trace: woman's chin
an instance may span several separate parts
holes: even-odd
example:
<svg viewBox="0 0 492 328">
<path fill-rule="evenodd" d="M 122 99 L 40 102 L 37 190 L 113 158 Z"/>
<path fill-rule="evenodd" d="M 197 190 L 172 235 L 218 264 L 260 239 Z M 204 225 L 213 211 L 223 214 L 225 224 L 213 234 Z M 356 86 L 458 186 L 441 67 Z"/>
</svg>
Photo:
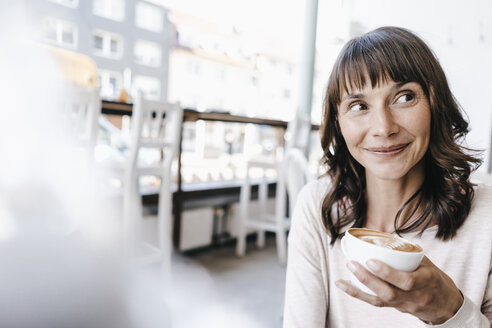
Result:
<svg viewBox="0 0 492 328">
<path fill-rule="evenodd" d="M 370 170 L 372 171 L 366 170 L 366 175 L 370 175 L 379 180 L 399 180 L 403 178 L 408 174 L 408 170 L 403 169 L 399 168 L 382 168 L 384 169 Z"/>
</svg>

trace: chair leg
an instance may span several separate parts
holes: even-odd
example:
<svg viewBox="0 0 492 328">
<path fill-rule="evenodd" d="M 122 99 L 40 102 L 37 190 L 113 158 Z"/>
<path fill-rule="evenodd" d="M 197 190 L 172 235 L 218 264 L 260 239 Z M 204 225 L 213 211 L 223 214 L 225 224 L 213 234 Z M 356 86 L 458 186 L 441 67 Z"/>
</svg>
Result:
<svg viewBox="0 0 492 328">
<path fill-rule="evenodd" d="M 276 233 L 276 240 L 277 250 L 279 261 L 282 265 L 286 263 L 287 251 L 287 246 L 286 233 L 284 229 L 279 229 Z"/>
<path fill-rule="evenodd" d="M 141 252 L 142 235 L 143 213 L 142 202 L 139 187 L 138 176 L 137 181 L 133 189 L 133 212 L 132 214 L 134 223 L 133 226 L 134 231 L 133 234 L 133 240 L 135 253 L 134 254 L 138 256 L 140 250 Z"/>
<path fill-rule="evenodd" d="M 127 253 L 131 256 L 136 256 L 136 250 L 138 231 L 139 219 L 138 214 L 141 213 L 141 204 L 139 207 L 139 201 L 137 196 L 138 192 L 138 180 L 134 182 L 134 179 L 127 179 L 124 187 L 123 206 L 123 224 L 124 242 Z"/>
<path fill-rule="evenodd" d="M 236 255 L 241 257 L 245 255 L 246 249 L 246 236 L 247 232 L 246 221 L 246 217 L 247 213 L 244 213 L 244 211 L 243 206 L 240 206 L 239 220 L 238 224 L 238 228 L 236 248 Z"/>
<path fill-rule="evenodd" d="M 240 195 L 238 230 L 236 249 L 236 256 L 244 256 L 246 251 L 247 220 L 248 212 L 248 207 L 250 195 L 250 189 L 247 179 L 241 188 Z"/>
<path fill-rule="evenodd" d="M 162 256 L 162 268 L 163 274 L 166 280 L 170 279 L 171 269 L 171 264 L 172 244 L 171 240 L 172 220 L 172 209 L 171 211 L 172 204 L 169 184 L 163 178 L 159 196 L 158 219 L 158 246 Z"/>
<path fill-rule="evenodd" d="M 276 222 L 276 240 L 278 257 L 281 264 L 285 264 L 287 256 L 287 244 L 285 224 L 286 219 L 287 193 L 285 182 L 285 176 L 283 168 L 280 169 L 278 183 L 277 181 L 275 210 L 276 216 L 275 218 Z"/>
</svg>

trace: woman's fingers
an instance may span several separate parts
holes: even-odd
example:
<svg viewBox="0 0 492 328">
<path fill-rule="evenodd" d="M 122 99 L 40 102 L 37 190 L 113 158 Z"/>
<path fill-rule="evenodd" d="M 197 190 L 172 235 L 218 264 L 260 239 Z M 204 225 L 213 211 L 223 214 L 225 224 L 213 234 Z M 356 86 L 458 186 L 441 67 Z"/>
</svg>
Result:
<svg viewBox="0 0 492 328">
<path fill-rule="evenodd" d="M 348 267 L 360 282 L 367 286 L 370 289 L 385 303 L 391 303 L 398 299 L 399 295 L 399 291 L 395 288 L 386 282 L 374 275 L 357 262 L 348 262 Z"/>
<path fill-rule="evenodd" d="M 378 307 L 385 306 L 393 307 L 402 312 L 409 313 L 426 322 L 440 323 L 444 322 L 453 316 L 463 303 L 463 297 L 451 278 L 434 265 L 428 258 L 424 257 L 419 268 L 413 272 L 400 272 L 380 262 L 374 260 L 367 263 L 374 273 L 370 272 L 357 262 L 349 262 L 347 266 L 359 281 L 373 291 L 377 296 L 365 293 L 346 281 L 339 280 L 334 283 L 349 295 Z"/>
<path fill-rule="evenodd" d="M 374 275 L 400 289 L 406 291 L 411 291 L 420 289 L 428 286 L 431 281 L 433 276 L 431 270 L 429 270 L 427 264 L 430 261 L 425 257 L 425 263 L 423 259 L 421 266 L 415 272 L 403 272 L 394 269 L 382 262 L 375 260 L 371 260 L 367 262 L 367 266 L 373 271 Z"/>
<path fill-rule="evenodd" d="M 371 295 L 361 291 L 361 290 L 354 286 L 348 281 L 344 280 L 337 280 L 335 283 L 336 286 L 347 294 L 351 296 L 359 299 L 374 306 L 380 307 L 384 307 L 386 305 L 385 304 L 379 297 Z"/>
</svg>

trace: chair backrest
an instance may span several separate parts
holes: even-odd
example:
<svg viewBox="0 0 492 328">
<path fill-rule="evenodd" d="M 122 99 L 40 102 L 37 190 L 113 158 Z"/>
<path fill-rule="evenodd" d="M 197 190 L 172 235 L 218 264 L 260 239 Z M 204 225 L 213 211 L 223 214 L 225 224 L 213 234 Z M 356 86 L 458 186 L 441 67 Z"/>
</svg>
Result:
<svg viewBox="0 0 492 328">
<path fill-rule="evenodd" d="M 287 150 L 282 166 L 282 173 L 285 181 L 285 185 L 289 199 L 289 212 L 292 216 L 294 206 L 298 195 L 303 186 L 314 178 L 309 170 L 308 162 L 302 150 L 296 148 L 292 148 Z"/>
<path fill-rule="evenodd" d="M 94 148 L 96 144 L 98 128 L 98 121 L 101 109 L 101 102 L 97 88 L 88 87 L 71 84 L 67 88 L 66 96 L 63 107 L 65 120 L 65 128 L 75 144 L 85 149 L 88 153 L 88 161 L 91 163 L 94 155 Z"/>
<path fill-rule="evenodd" d="M 137 98 L 132 111 L 132 122 L 130 148 L 131 149 L 130 160 L 130 165 L 137 166 L 138 152 L 140 148 L 152 148 L 160 150 L 164 167 L 170 169 L 173 160 L 177 153 L 180 137 L 181 127 L 183 116 L 183 110 L 178 103 L 171 103 L 144 99 L 140 94 Z"/>
<path fill-rule="evenodd" d="M 288 123 L 288 126 L 285 135 L 285 153 L 287 153 L 288 149 L 295 148 L 300 149 L 305 152 L 309 144 L 309 141 L 311 129 L 311 118 L 308 116 L 300 113 L 296 113 L 294 119 Z"/>
</svg>

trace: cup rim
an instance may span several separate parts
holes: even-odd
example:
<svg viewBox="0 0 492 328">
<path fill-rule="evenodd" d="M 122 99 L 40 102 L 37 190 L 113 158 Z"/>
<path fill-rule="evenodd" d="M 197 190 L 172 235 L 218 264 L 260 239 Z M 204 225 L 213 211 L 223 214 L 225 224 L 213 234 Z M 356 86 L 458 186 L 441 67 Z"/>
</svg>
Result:
<svg viewBox="0 0 492 328">
<path fill-rule="evenodd" d="M 376 230 L 367 228 L 357 228 L 353 227 L 348 229 L 345 232 L 345 236 L 349 235 L 351 237 L 359 242 L 364 243 L 364 245 L 369 245 L 369 246 L 379 250 L 384 250 L 387 252 L 396 252 L 402 254 L 407 254 L 408 256 L 422 254 L 424 253 L 423 247 L 413 242 L 399 236 L 395 236 L 389 233 Z M 390 235 L 393 237 L 400 239 L 406 242 L 419 247 L 421 250 L 418 252 L 411 252 L 392 249 L 387 248 L 370 243 L 360 239 L 350 233 L 350 230 L 356 230 L 354 229 L 370 231 L 383 234 Z"/>
</svg>

